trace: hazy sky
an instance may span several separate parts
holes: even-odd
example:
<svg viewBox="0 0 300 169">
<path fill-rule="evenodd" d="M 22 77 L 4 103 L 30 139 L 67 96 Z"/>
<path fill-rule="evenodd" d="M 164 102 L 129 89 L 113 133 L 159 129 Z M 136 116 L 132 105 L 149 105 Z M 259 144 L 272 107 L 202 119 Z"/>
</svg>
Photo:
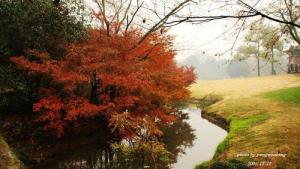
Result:
<svg viewBox="0 0 300 169">
<path fill-rule="evenodd" d="M 192 55 L 199 55 L 204 54 L 211 56 L 222 54 L 230 49 L 234 43 L 238 30 L 238 28 L 241 26 L 234 26 L 237 20 L 233 19 L 226 19 L 222 20 L 214 21 L 206 23 L 200 25 L 196 25 L 184 23 L 180 25 L 171 28 L 169 33 L 175 37 L 174 45 L 176 50 L 178 50 L 176 58 L 178 61 Z M 224 4 L 224 0 L 219 3 L 215 3 L 221 0 L 207 0 L 200 3 L 191 7 L 186 8 L 182 11 L 183 13 L 187 12 L 192 11 L 193 15 L 202 15 L 206 16 L 211 15 L 236 14 L 237 10 L 241 8 L 237 5 L 232 5 L 229 7 L 218 8 Z M 237 40 L 235 47 L 237 48 L 243 39 L 243 30 L 242 32 Z M 95 8 L 94 0 L 85 0 L 88 5 L 92 8 Z M 261 7 L 265 5 L 263 4 L 271 0 L 265 0 L 256 4 L 256 8 L 261 8 Z M 168 1 L 164 0 L 167 5 L 171 5 L 175 2 L 179 2 L 181 1 L 172 0 Z M 228 52 L 224 55 L 218 56 L 221 57 L 230 58 L 232 52 Z M 252 5 L 257 3 L 257 0 L 249 0 L 246 2 Z M 254 19 L 248 19 L 248 23 L 252 20 Z M 227 2 L 237 2 L 233 0 Z M 163 1 L 157 1 L 157 3 L 161 3 Z M 240 25 L 243 22 L 239 22 Z M 151 0 L 144 0 L 149 1 Z"/>
</svg>

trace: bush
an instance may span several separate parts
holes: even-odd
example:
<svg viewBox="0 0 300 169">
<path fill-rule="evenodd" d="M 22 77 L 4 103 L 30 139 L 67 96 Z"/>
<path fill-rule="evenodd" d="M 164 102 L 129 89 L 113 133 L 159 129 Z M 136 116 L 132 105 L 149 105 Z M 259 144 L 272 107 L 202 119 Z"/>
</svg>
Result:
<svg viewBox="0 0 300 169">
<path fill-rule="evenodd" d="M 122 143 L 118 144 L 113 144 L 112 148 L 115 156 L 111 164 L 111 168 L 116 169 L 127 169 L 146 168 L 153 169 L 158 168 L 160 169 L 169 168 L 169 166 L 172 162 L 171 157 L 171 153 L 170 153 L 165 149 L 164 145 L 156 141 L 138 141 L 132 144 L 126 144 Z"/>
<path fill-rule="evenodd" d="M 211 168 L 214 169 L 250 169 L 250 167 L 246 166 L 248 165 L 243 162 L 235 159 L 230 159 L 230 160 L 223 162 L 219 161 L 214 163 L 213 164 Z"/>
<path fill-rule="evenodd" d="M 59 7 L 54 6 L 51 0 L 37 0 L 31 1 L 9 0 L 1 0 L 0 3 L 0 59 L 0 89 L 14 89 L 15 93 L 3 94 L 0 93 L 1 100 L 0 105 L 1 112 L 13 111 L 17 111 L 17 109 L 24 111 L 24 105 L 26 108 L 31 104 L 30 109 L 32 106 L 32 99 L 35 92 L 32 92 L 38 87 L 39 81 L 28 77 L 23 73 L 15 68 L 17 67 L 9 61 L 9 57 L 17 55 L 24 55 L 28 49 L 34 49 L 46 51 L 57 58 L 63 55 L 65 46 L 70 42 L 80 41 L 86 39 L 87 35 L 87 31 L 82 21 L 79 21 L 79 16 L 76 12 L 80 12 L 80 8 L 82 4 L 76 2 L 72 3 L 72 6 L 77 5 L 76 11 L 72 11 L 63 1 Z"/>
<path fill-rule="evenodd" d="M 0 111 L 1 115 L 4 115 L 14 113 L 30 112 L 32 108 L 32 104 L 30 104 L 29 98 L 24 95 L 24 93 L 16 92 L 8 92 L 0 94 Z M 22 112 L 18 112 L 21 110 L 22 110 Z"/>
<path fill-rule="evenodd" d="M 39 0 L 31 1 L 9 0 L 0 1 L 0 18 L 1 16 L 0 25 L 0 55 L 1 57 L 5 56 L 20 55 L 24 54 L 24 51 L 28 49 L 37 49 L 46 51 L 56 56 L 61 55 L 65 44 L 68 42 L 73 42 L 79 40 L 85 39 L 87 32 L 84 27 L 82 22 L 77 20 L 78 15 L 74 15 L 64 4 L 59 7 L 55 7 L 52 3 L 52 1 Z"/>
</svg>

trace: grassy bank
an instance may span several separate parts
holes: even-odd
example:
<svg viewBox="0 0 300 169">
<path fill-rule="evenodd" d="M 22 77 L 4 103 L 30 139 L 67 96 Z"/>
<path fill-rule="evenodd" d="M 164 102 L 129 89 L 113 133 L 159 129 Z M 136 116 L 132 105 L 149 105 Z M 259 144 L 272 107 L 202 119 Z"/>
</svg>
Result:
<svg viewBox="0 0 300 169">
<path fill-rule="evenodd" d="M 265 167 L 270 168 L 282 167 L 289 168 L 300 168 L 300 90 L 300 77 L 292 75 L 283 75 L 279 76 L 237 79 L 210 81 L 199 81 L 190 88 L 195 98 L 200 98 L 208 94 L 213 94 L 222 95 L 222 100 L 206 108 L 206 111 L 216 113 L 231 121 L 229 134 L 226 138 L 218 147 L 213 161 L 225 161 L 231 159 L 237 159 L 246 163 L 251 162 L 258 162 L 253 164 L 259 168 Z M 255 154 L 287 154 L 287 157 L 260 157 L 238 156 L 243 153 L 244 154 L 250 153 Z"/>
<path fill-rule="evenodd" d="M 0 134 L 0 169 L 20 169 L 24 168 L 23 164 L 22 164 L 11 150 L 8 145 Z"/>
</svg>

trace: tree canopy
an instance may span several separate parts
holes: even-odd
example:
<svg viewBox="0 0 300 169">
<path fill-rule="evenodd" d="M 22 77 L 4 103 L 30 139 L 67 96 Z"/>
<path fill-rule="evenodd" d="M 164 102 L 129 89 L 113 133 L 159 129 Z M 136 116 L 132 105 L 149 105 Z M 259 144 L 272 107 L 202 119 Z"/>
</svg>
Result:
<svg viewBox="0 0 300 169">
<path fill-rule="evenodd" d="M 66 54 L 62 60 L 54 60 L 46 53 L 42 53 L 34 50 L 30 51 L 30 55 L 36 58 L 32 60 L 24 56 L 18 57 L 12 57 L 11 60 L 20 68 L 26 71 L 33 76 L 40 75 L 49 81 L 46 86 L 41 86 L 39 94 L 41 97 L 39 101 L 33 105 L 34 111 L 40 113 L 39 121 L 45 122 L 45 129 L 55 130 L 56 136 L 61 137 L 69 122 L 75 122 L 81 118 L 89 118 L 99 116 L 104 116 L 109 120 L 113 130 L 117 130 L 121 133 L 127 135 L 141 134 L 142 128 L 147 129 L 149 135 L 160 133 L 155 123 L 160 122 L 170 122 L 175 117 L 171 114 L 175 111 L 173 105 L 177 102 L 186 100 L 189 96 L 189 92 L 186 88 L 192 83 L 195 78 L 192 68 L 178 68 L 173 60 L 175 53 L 172 49 L 170 37 L 154 33 L 147 37 L 145 41 L 136 48 L 132 49 L 132 47 L 142 36 L 139 30 L 130 30 L 130 36 L 118 34 L 107 36 L 105 29 L 90 29 L 90 37 L 86 42 L 69 44 L 66 50 Z"/>
</svg>

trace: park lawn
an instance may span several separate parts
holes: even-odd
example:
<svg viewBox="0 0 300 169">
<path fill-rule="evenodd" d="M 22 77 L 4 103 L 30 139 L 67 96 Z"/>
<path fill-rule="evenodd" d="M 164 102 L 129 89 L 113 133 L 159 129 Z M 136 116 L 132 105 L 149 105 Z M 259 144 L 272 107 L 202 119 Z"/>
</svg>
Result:
<svg viewBox="0 0 300 169">
<path fill-rule="evenodd" d="M 290 88 L 278 90 L 265 93 L 262 94 L 262 97 L 280 101 L 293 103 L 298 104 L 300 104 L 300 87 L 292 87 L 294 88 Z"/>
<path fill-rule="evenodd" d="M 211 94 L 222 95 L 222 100 L 206 108 L 207 111 L 216 113 L 231 121 L 229 134 L 225 139 L 218 147 L 213 161 L 221 160 L 236 159 L 247 162 L 252 161 L 260 162 L 267 161 L 272 161 L 272 167 L 279 166 L 284 166 L 287 168 L 300 168 L 300 86 L 300 76 L 290 75 L 280 75 L 276 76 L 260 77 L 209 81 L 198 81 L 190 88 L 193 97 L 200 98 L 206 95 Z M 265 158 L 236 157 L 240 153 L 251 153 L 255 154 L 276 153 L 288 154 L 286 158 L 278 157 L 265 159 Z"/>
</svg>

